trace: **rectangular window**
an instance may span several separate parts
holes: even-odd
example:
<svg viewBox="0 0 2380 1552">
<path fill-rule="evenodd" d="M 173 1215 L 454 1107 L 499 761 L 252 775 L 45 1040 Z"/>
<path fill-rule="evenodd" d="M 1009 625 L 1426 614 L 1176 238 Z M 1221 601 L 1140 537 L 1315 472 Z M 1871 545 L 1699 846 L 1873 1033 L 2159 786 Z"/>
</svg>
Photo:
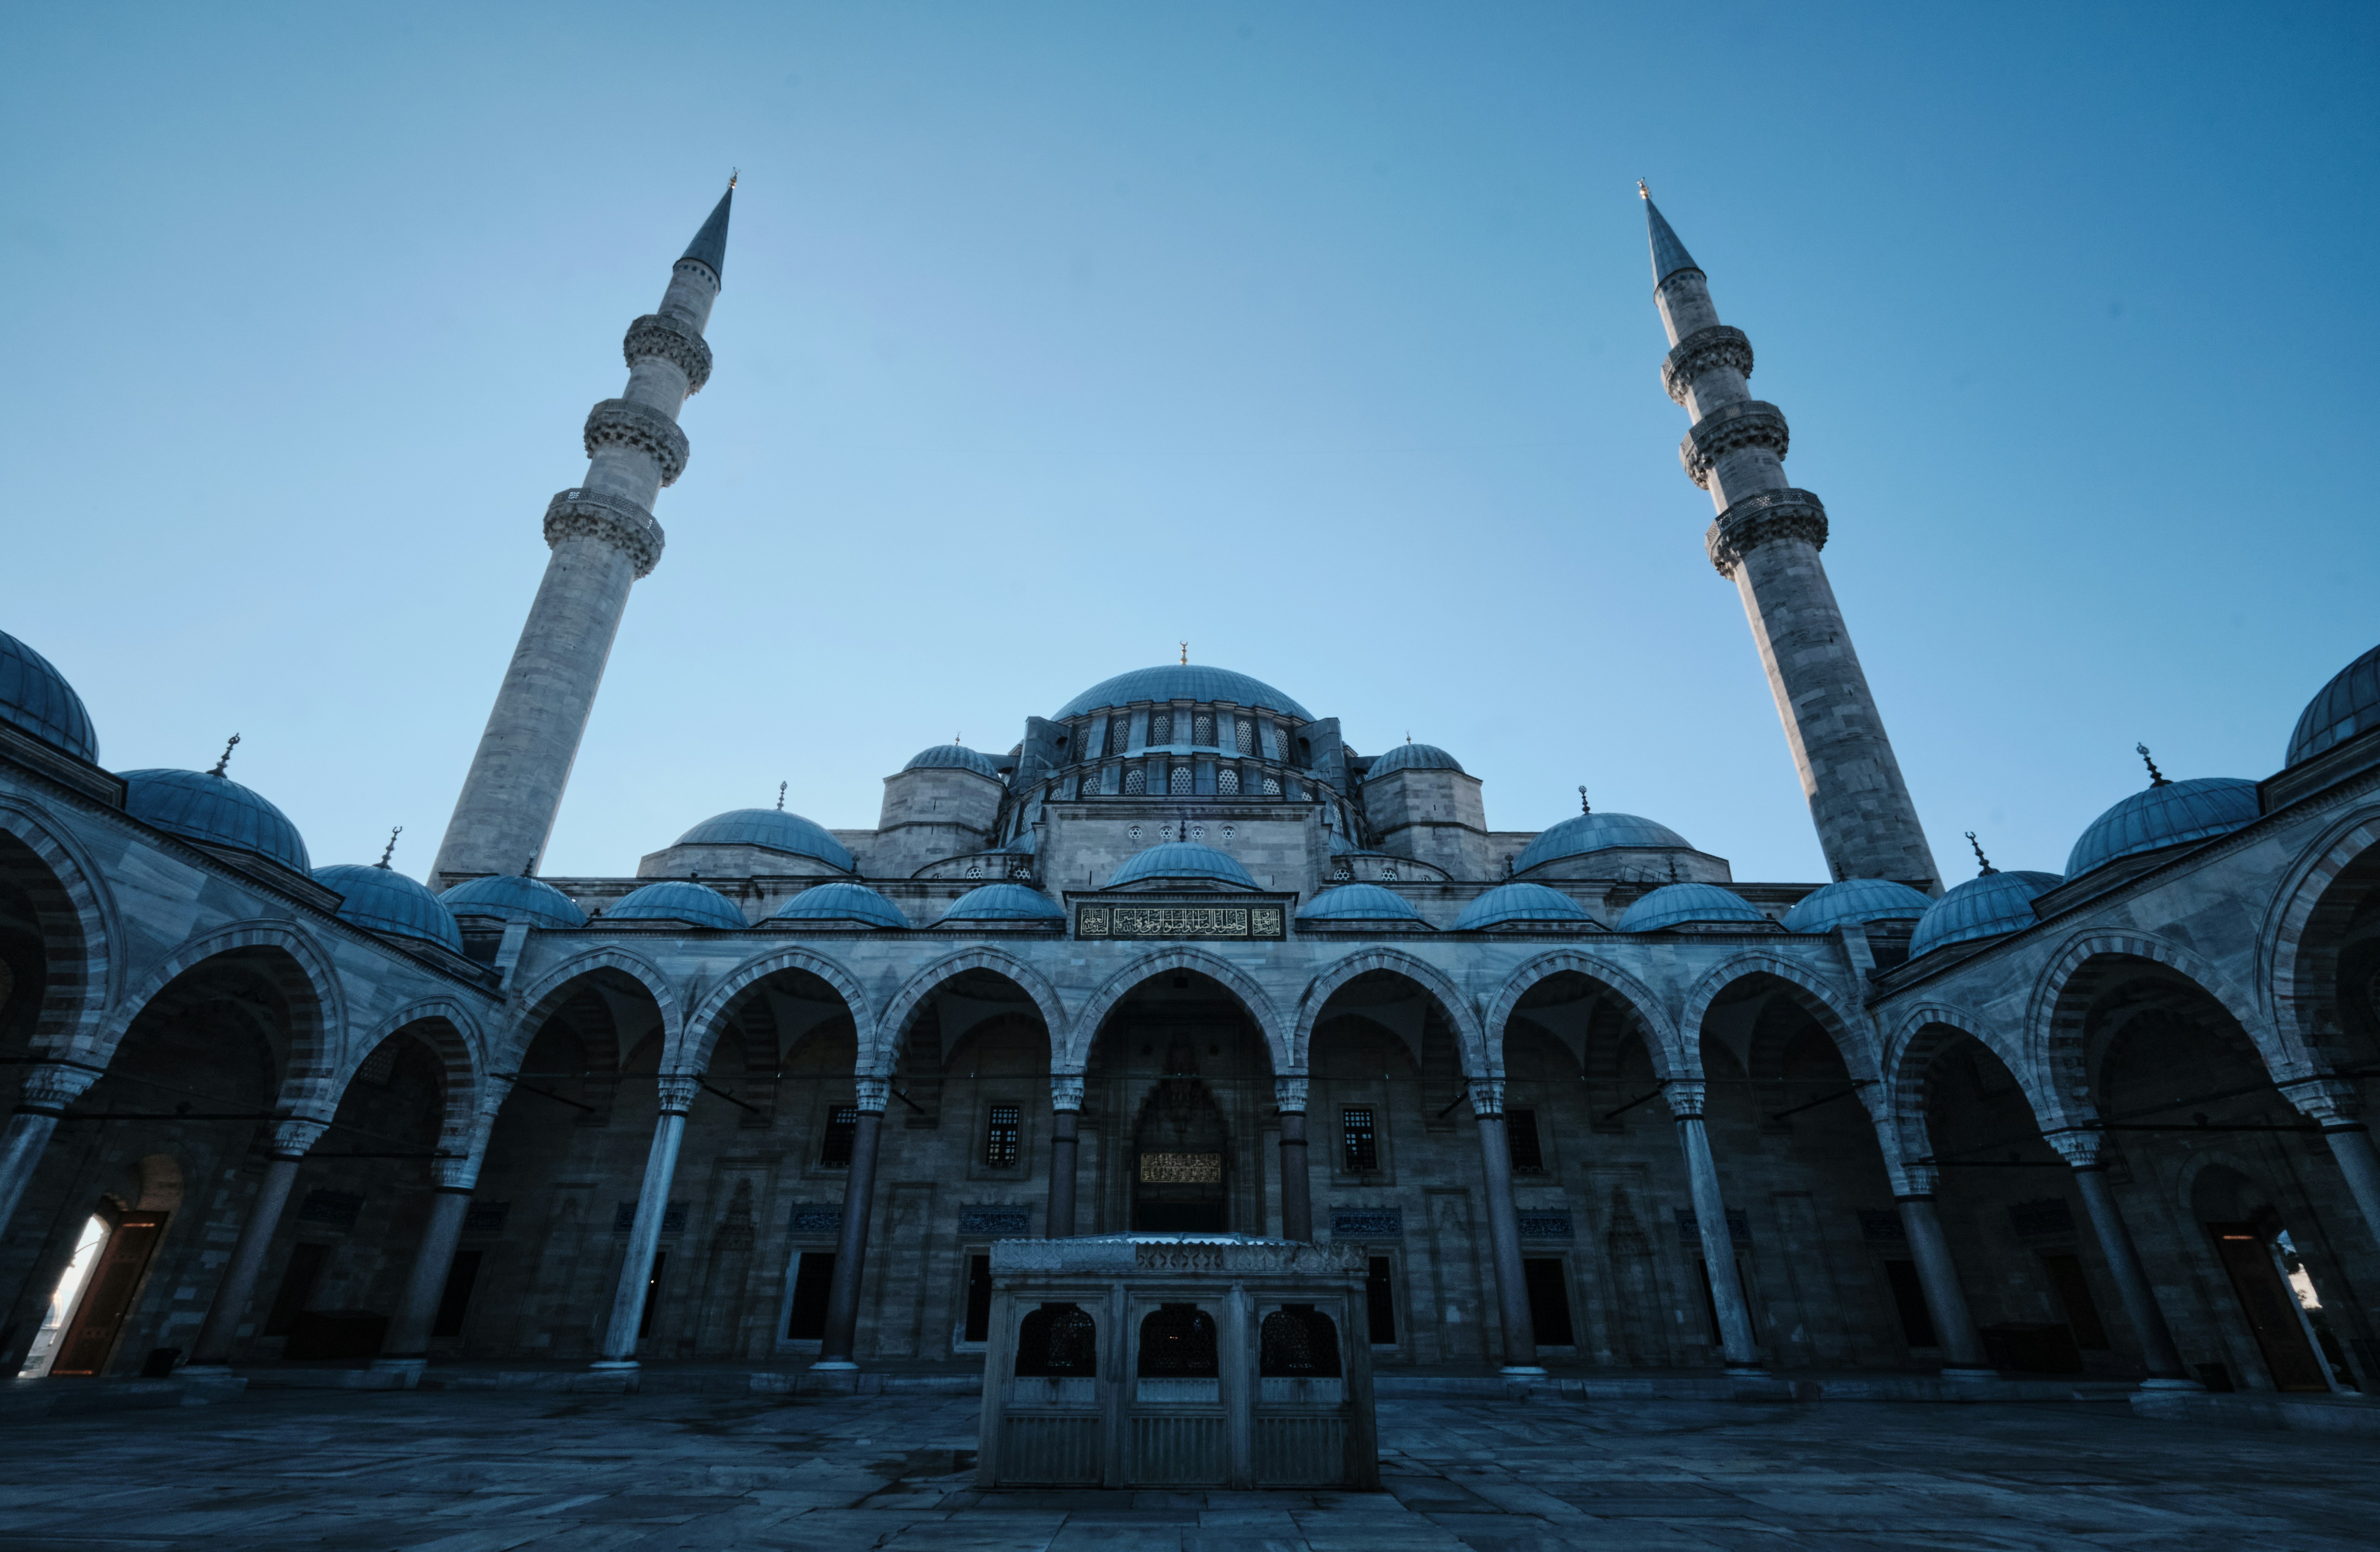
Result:
<svg viewBox="0 0 2380 1552">
<path fill-rule="evenodd" d="M 987 1254 L 969 1256 L 965 1318 L 962 1340 L 968 1342 L 983 1342 L 988 1340 L 992 1291 L 990 1257 Z"/>
<path fill-rule="evenodd" d="M 1883 1263 L 1907 1345 L 1912 1348 L 1936 1348 L 1939 1343 L 1914 1262 L 1892 1258 Z"/>
<path fill-rule="evenodd" d="M 1375 1113 L 1370 1107 L 1349 1107 L 1342 1109 L 1343 1169 L 1351 1172 L 1369 1171 L 1378 1169 Z"/>
<path fill-rule="evenodd" d="M 1014 1168 L 1018 1162 L 1021 1136 L 1021 1109 L 1013 1105 L 992 1105 L 989 1109 L 984 1161 L 987 1167 L 997 1169 Z"/>
<path fill-rule="evenodd" d="M 480 1267 L 483 1252 L 475 1249 L 457 1251 L 453 1258 L 431 1332 L 433 1338 L 457 1338 L 463 1334 L 463 1323 Z"/>
<path fill-rule="evenodd" d="M 1390 1257 L 1375 1256 L 1367 1258 L 1366 1300 L 1370 1344 L 1391 1345 L 1396 1341 L 1393 1292 Z"/>
<path fill-rule="evenodd" d="M 1575 1346 L 1563 1261 L 1559 1258 L 1530 1258 L 1524 1261 L 1524 1281 L 1536 1343 L 1541 1345 Z"/>
<path fill-rule="evenodd" d="M 822 1339 L 836 1255 L 832 1252 L 804 1252 L 798 1256 L 786 1339 L 814 1340 Z"/>
<path fill-rule="evenodd" d="M 1515 1172 L 1542 1173 L 1545 1168 L 1542 1151 L 1533 1109 L 1512 1109 L 1507 1110 L 1506 1129 L 1511 1164 Z"/>
<path fill-rule="evenodd" d="M 848 1168 L 852 1160 L 858 1113 L 856 1106 L 842 1106 L 832 1109 L 822 1144 L 820 1163 L 825 1168 Z"/>
</svg>

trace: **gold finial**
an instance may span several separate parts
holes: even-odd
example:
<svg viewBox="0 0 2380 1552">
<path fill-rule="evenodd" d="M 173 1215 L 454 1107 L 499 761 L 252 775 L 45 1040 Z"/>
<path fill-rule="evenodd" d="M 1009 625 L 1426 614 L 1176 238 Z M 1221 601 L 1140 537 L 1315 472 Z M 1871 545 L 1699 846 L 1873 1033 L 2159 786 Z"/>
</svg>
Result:
<svg viewBox="0 0 2380 1552">
<path fill-rule="evenodd" d="M 1181 649 L 1180 663 L 1186 665 L 1188 661 L 1187 653 L 1188 648 L 1188 641 L 1184 640 L 1180 643 Z"/>
<path fill-rule="evenodd" d="M 1645 180 L 1640 178 L 1637 183 L 1641 198 L 1649 202 L 1649 188 Z"/>
<path fill-rule="evenodd" d="M 403 827 L 399 825 L 393 828 L 382 856 L 377 865 L 380 868 L 386 869 L 390 867 L 394 850 L 397 836 L 401 833 Z"/>
<path fill-rule="evenodd" d="M 732 169 L 728 188 L 731 192 L 736 188 L 740 174 L 740 169 Z"/>
<path fill-rule="evenodd" d="M 223 754 L 209 774 L 220 777 L 225 775 L 228 761 L 236 746 L 241 741 L 241 735 L 236 733 L 228 740 Z"/>
</svg>

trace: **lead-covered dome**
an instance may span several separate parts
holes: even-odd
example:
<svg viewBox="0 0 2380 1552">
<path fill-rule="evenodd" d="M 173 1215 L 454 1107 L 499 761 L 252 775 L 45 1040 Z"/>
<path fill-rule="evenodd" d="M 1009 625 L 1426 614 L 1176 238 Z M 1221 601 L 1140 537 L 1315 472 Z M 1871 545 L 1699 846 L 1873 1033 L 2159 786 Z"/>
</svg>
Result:
<svg viewBox="0 0 2380 1552">
<path fill-rule="evenodd" d="M 1454 924 L 1454 930 L 1482 930 L 1493 928 L 1538 924 L 1560 926 L 1593 922 L 1590 914 L 1570 897 L 1545 885 L 1523 881 L 1504 883 L 1476 898 L 1461 912 Z"/>
<path fill-rule="evenodd" d="M 193 841 L 251 853 L 301 873 L 312 872 L 307 848 L 295 825 L 273 805 L 251 790 L 220 774 L 157 768 L 118 773 L 127 784 L 126 811 L 133 818 Z"/>
<path fill-rule="evenodd" d="M 956 769 L 968 770 L 996 780 L 1000 780 L 1000 768 L 991 756 L 953 743 L 930 746 L 913 757 L 903 767 L 904 771 L 929 769 Z"/>
<path fill-rule="evenodd" d="M 1161 843 L 1137 854 L 1116 870 L 1108 881 L 1109 888 L 1146 880 L 1200 880 L 1226 883 L 1250 889 L 1258 887 L 1242 865 L 1223 852 L 1196 843 L 1175 842 Z"/>
<path fill-rule="evenodd" d="M 1445 770 L 1463 775 L 1463 769 L 1453 756 L 1439 747 L 1408 741 L 1372 759 L 1363 777 L 1367 781 L 1401 770 Z"/>
<path fill-rule="evenodd" d="M 1617 926 L 1621 932 L 1643 932 L 1692 925 L 1749 923 L 1767 924 L 1769 918 L 1740 896 L 1717 885 L 1699 882 L 1682 882 L 1658 888 L 1630 906 Z"/>
<path fill-rule="evenodd" d="M 748 926 L 741 911 L 722 895 L 707 886 L 688 880 L 666 880 L 643 886 L 630 892 L 603 914 L 605 922 L 636 921 L 674 922 L 696 928 L 741 929 Z"/>
<path fill-rule="evenodd" d="M 912 925 L 899 907 L 875 890 L 849 881 L 832 881 L 799 891 L 771 913 L 769 920 L 793 922 L 850 922 L 876 928 L 906 929 Z"/>
<path fill-rule="evenodd" d="M 853 855 L 827 830 L 804 817 L 779 809 L 750 809 L 734 810 L 702 821 L 681 836 L 674 844 L 747 845 L 812 858 L 844 871 L 854 871 Z"/>
<path fill-rule="evenodd" d="M 980 886 L 954 900 L 940 919 L 940 923 L 1000 921 L 1062 924 L 1066 918 L 1063 908 L 1043 892 L 1016 882 L 997 882 Z"/>
<path fill-rule="evenodd" d="M 1583 813 L 1561 821 L 1536 836 L 1513 862 L 1516 874 L 1553 861 L 1601 851 L 1624 848 L 1693 850 L 1691 845 L 1682 835 L 1657 822 L 1626 813 Z"/>
<path fill-rule="evenodd" d="M 1051 718 L 1057 721 L 1101 709 L 1146 701 L 1223 702 L 1285 713 L 1302 721 L 1314 720 L 1306 709 L 1281 692 L 1250 676 L 1210 665 L 1173 663 L 1128 672 L 1098 684 L 1068 701 Z"/>
<path fill-rule="evenodd" d="M 1324 890 L 1298 910 L 1294 919 L 1304 924 L 1373 922 L 1415 922 L 1420 919 L 1415 908 L 1401 896 L 1374 883 L 1349 883 Z"/>
<path fill-rule="evenodd" d="M 2380 724 L 2380 646 L 2353 660 L 2307 704 L 2289 739 L 2285 764 L 2293 766 L 2322 753 L 2336 745 Z"/>
<path fill-rule="evenodd" d="M 1829 884 L 1808 894 L 1789 910 L 1781 922 L 1788 931 L 1819 935 L 1841 926 L 1886 920 L 1914 920 L 1922 916 L 1936 903 L 1933 898 L 1908 885 L 1884 879 L 1851 879 Z"/>
<path fill-rule="evenodd" d="M 2077 841 L 2067 862 L 2066 878 L 2076 878 L 2119 859 L 2226 834 L 2254 820 L 2261 815 L 2255 782 L 2232 778 L 2204 778 L 2165 782 L 2131 794 L 2095 820 Z"/>
<path fill-rule="evenodd" d="M 98 751 L 95 732 L 80 697 L 46 659 L 13 637 L 0 631 L 0 720 L 86 762 L 96 763 Z"/>
<path fill-rule="evenodd" d="M 367 930 L 433 942 L 460 954 L 465 950 L 459 928 L 448 907 L 422 884 L 384 866 L 346 864 L 326 866 L 312 872 L 313 879 L 340 893 L 339 918 Z"/>
<path fill-rule="evenodd" d="M 455 916 L 478 916 L 525 922 L 539 928 L 569 929 L 586 927 L 586 914 L 561 891 L 537 879 L 521 875 L 491 875 L 455 886 L 437 897 Z"/>
<path fill-rule="evenodd" d="M 2034 925 L 2039 920 L 2032 903 L 2034 898 L 2064 881 L 2059 875 L 2037 871 L 1992 871 L 1954 887 L 1934 903 L 1920 919 L 1910 942 L 1911 959 L 1952 943 L 2000 936 Z"/>
</svg>

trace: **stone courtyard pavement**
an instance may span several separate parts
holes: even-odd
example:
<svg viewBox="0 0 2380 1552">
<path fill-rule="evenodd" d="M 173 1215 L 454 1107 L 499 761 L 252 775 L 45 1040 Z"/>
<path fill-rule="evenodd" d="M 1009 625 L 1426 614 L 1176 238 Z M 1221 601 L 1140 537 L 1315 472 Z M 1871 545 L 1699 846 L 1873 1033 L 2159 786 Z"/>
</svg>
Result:
<svg viewBox="0 0 2380 1552">
<path fill-rule="evenodd" d="M 266 1391 L 224 1405 L 57 1417 L 0 1426 L 0 1551 L 174 1547 L 395 1549 L 443 1552 L 708 1548 L 1160 1549 L 1177 1551 L 1613 1548 L 2368 1548 L 2380 1544 L 2380 1500 L 2370 1438 L 2230 1430 L 2137 1420 L 2119 1405 L 1437 1401 L 1382 1403 L 1385 1493 L 977 1493 L 971 1481 L 978 1404 L 971 1399 L 721 1400 L 699 1395 Z"/>
</svg>

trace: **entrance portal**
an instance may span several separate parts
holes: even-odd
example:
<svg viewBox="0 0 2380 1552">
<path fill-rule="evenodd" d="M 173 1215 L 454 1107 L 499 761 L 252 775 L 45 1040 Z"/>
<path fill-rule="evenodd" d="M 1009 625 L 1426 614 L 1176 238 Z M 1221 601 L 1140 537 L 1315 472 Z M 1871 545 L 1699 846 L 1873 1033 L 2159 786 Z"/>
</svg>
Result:
<svg viewBox="0 0 2380 1552">
<path fill-rule="evenodd" d="M 1145 1103 L 1135 1134 L 1133 1225 L 1135 1230 L 1164 1231 L 1224 1231 L 1229 1228 L 1225 1173 L 1228 1136 L 1221 1112 L 1203 1082 L 1196 1074 L 1196 1055 L 1184 1041 L 1168 1052 L 1165 1075 Z"/>
<path fill-rule="evenodd" d="M 49 1372 L 53 1376 L 91 1376 L 104 1371 L 140 1288 L 169 1215 L 162 1212 L 128 1212 L 122 1215 L 99 1253 L 88 1290 L 80 1301 Z"/>
</svg>

